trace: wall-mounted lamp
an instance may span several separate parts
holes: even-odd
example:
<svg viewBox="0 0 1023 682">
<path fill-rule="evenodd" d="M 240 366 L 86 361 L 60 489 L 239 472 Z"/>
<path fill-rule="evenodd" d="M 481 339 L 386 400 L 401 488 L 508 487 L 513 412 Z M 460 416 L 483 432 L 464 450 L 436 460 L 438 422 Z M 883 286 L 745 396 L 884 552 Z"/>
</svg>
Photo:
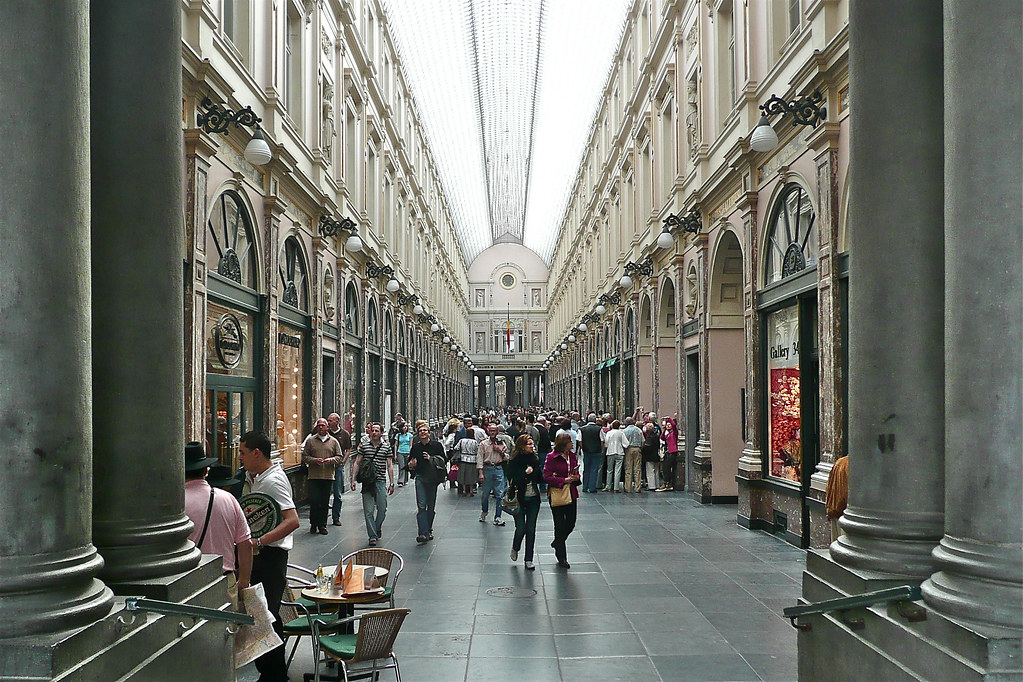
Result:
<svg viewBox="0 0 1023 682">
<path fill-rule="evenodd" d="M 792 125 L 816 126 L 827 117 L 826 107 L 820 106 L 824 99 L 820 92 L 816 90 L 809 95 L 787 101 L 774 95 L 764 104 L 760 105 L 762 115 L 758 124 L 751 133 L 749 140 L 750 147 L 756 152 L 768 152 L 774 150 L 779 142 L 778 136 L 770 124 L 768 116 L 780 113 L 790 113 L 792 117 Z"/>
<path fill-rule="evenodd" d="M 436 333 L 440 331 L 440 326 L 437 322 L 433 322 L 430 327 L 431 331 L 431 332 Z"/>
<path fill-rule="evenodd" d="M 391 277 L 394 275 L 394 270 L 390 265 L 379 266 L 371 262 L 366 264 L 366 276 L 372 278 L 378 278 L 386 276 Z"/>
<path fill-rule="evenodd" d="M 569 334 L 567 338 L 568 342 L 571 343 L 575 343 L 576 341 L 576 336 L 573 334 Z"/>
<path fill-rule="evenodd" d="M 340 221 L 331 219 L 325 212 L 320 218 L 319 233 L 325 238 L 330 238 L 335 236 L 341 232 L 349 232 L 350 235 L 346 241 L 345 246 L 346 250 L 350 252 L 358 252 L 362 250 L 363 244 L 357 233 L 357 227 L 355 222 L 349 218 L 342 218 Z"/>
<path fill-rule="evenodd" d="M 701 227 L 701 215 L 698 209 L 694 209 L 688 214 L 682 217 L 675 214 L 671 214 L 663 220 L 664 226 L 656 241 L 657 247 L 663 249 L 671 248 L 674 244 L 674 239 L 672 235 L 672 230 L 678 228 L 684 233 L 699 234 Z"/>
<path fill-rule="evenodd" d="M 632 275 L 641 276 L 651 276 L 653 273 L 653 266 L 651 258 L 649 257 L 641 263 L 629 262 L 625 265 L 625 272 L 619 281 L 619 285 L 624 289 L 631 287 L 633 283 Z"/>
<path fill-rule="evenodd" d="M 262 121 L 249 106 L 236 112 L 213 102 L 210 98 L 204 97 L 200 104 L 202 110 L 196 116 L 196 122 L 205 131 L 212 134 L 221 133 L 226 134 L 231 123 L 237 128 L 244 126 L 253 128 L 253 135 L 244 151 L 244 158 L 253 165 L 264 165 L 272 159 L 272 154 L 258 124 Z"/>
<path fill-rule="evenodd" d="M 580 332 L 585 333 L 588 328 L 586 320 L 590 317 L 588 315 L 583 318 L 583 320 L 578 324 L 576 329 Z"/>
</svg>

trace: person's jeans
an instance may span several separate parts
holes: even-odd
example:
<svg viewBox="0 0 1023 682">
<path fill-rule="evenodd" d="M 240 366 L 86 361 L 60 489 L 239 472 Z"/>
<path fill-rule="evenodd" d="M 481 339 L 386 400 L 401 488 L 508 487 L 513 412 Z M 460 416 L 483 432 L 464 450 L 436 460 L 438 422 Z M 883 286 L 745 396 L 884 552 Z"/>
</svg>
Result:
<svg viewBox="0 0 1023 682">
<path fill-rule="evenodd" d="M 600 452 L 593 453 L 583 452 L 584 465 L 583 472 L 583 492 L 596 492 L 599 473 L 600 463 L 602 456 Z"/>
<path fill-rule="evenodd" d="M 515 516 L 515 533 L 513 538 L 512 549 L 517 552 L 521 547 L 524 538 L 526 543 L 524 561 L 533 562 L 537 519 L 541 504 L 541 497 L 538 495 L 530 498 L 523 498 L 524 502 L 521 506 L 521 512 Z"/>
<path fill-rule="evenodd" d="M 333 481 L 329 479 L 307 479 L 307 489 L 309 500 L 309 516 L 311 525 L 316 528 L 326 528 L 328 508 Z"/>
<path fill-rule="evenodd" d="M 494 490 L 496 498 L 495 503 L 496 508 L 494 516 L 495 520 L 500 519 L 502 514 L 501 503 L 501 499 L 505 492 L 506 487 L 503 468 L 499 465 L 495 466 L 484 465 L 483 470 L 484 477 L 481 494 L 482 496 L 482 505 L 481 512 L 486 515 L 489 511 L 490 490 Z"/>
<path fill-rule="evenodd" d="M 373 485 L 372 492 L 367 491 L 367 485 L 363 485 L 362 497 L 367 533 L 370 540 L 379 540 L 382 525 L 385 519 L 387 507 L 387 486 L 386 481 L 378 479 Z"/>
<path fill-rule="evenodd" d="M 612 491 L 617 491 L 619 485 L 622 481 L 622 473 L 624 456 L 620 454 L 613 454 L 606 457 L 607 461 L 606 466 L 607 473 L 606 488 Z"/>
<path fill-rule="evenodd" d="M 275 547 L 262 547 L 253 558 L 250 583 L 253 584 L 262 583 L 269 610 L 274 619 L 272 625 L 274 631 L 283 639 L 283 624 L 280 618 L 280 605 L 286 584 L 286 575 L 288 559 L 288 551 Z M 259 671 L 261 680 L 271 680 L 277 682 L 285 682 L 288 678 L 285 645 L 281 645 L 258 657 L 255 661 L 255 667 Z"/>
<path fill-rule="evenodd" d="M 415 476 L 415 488 L 418 511 L 416 516 L 418 533 L 419 536 L 429 536 L 431 532 L 435 515 L 435 509 L 438 490 L 438 484 L 424 482 L 423 476 Z"/>
<path fill-rule="evenodd" d="M 335 471 L 335 477 L 332 490 L 333 498 L 331 513 L 333 522 L 339 522 L 342 505 L 342 495 L 345 487 L 344 480 L 344 466 L 338 465 Z"/>
<path fill-rule="evenodd" d="M 630 447 L 626 450 L 625 457 L 625 492 L 639 492 L 641 488 L 641 475 L 642 459 L 640 447 Z"/>
<path fill-rule="evenodd" d="M 551 507 L 554 524 L 554 539 L 552 543 L 558 561 L 562 562 L 567 560 L 566 540 L 573 530 L 576 522 L 577 510 L 577 501 L 573 500 L 570 504 L 556 507 Z"/>
</svg>

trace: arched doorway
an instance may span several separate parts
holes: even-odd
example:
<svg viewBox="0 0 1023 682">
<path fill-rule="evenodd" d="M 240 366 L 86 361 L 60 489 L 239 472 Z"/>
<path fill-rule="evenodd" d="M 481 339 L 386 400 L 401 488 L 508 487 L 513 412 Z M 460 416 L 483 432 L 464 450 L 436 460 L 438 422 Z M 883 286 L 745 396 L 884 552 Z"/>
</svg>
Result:
<svg viewBox="0 0 1023 682">
<path fill-rule="evenodd" d="M 646 413 L 654 409 L 653 349 L 651 336 L 652 330 L 652 318 L 651 301 L 649 295 L 644 294 L 641 299 L 639 317 L 638 337 L 635 342 L 638 354 L 638 402 L 629 412 L 634 411 L 635 407 L 641 406 Z"/>
<path fill-rule="evenodd" d="M 307 262 L 300 241 L 294 235 L 284 241 L 279 259 L 278 273 L 281 298 L 278 310 L 278 320 L 276 358 L 276 447 L 285 467 L 298 466 L 301 462 L 301 443 L 311 430 L 310 397 L 312 331 L 307 276 Z M 279 426 L 284 422 L 284 430 Z"/>
</svg>

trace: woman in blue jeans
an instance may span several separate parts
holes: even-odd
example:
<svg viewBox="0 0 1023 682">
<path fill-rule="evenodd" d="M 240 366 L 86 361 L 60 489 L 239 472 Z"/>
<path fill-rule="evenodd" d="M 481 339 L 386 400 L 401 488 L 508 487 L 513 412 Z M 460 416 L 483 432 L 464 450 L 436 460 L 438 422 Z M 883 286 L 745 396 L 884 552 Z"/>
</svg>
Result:
<svg viewBox="0 0 1023 682">
<path fill-rule="evenodd" d="M 515 530 L 510 557 L 512 561 L 516 561 L 524 538 L 526 542 L 525 553 L 525 569 L 534 570 L 534 549 L 537 519 L 540 507 L 540 485 L 543 479 L 543 469 L 535 449 L 534 441 L 530 435 L 524 434 L 518 437 L 507 466 L 509 490 L 513 490 L 517 497 L 521 511 L 515 518 Z"/>
</svg>

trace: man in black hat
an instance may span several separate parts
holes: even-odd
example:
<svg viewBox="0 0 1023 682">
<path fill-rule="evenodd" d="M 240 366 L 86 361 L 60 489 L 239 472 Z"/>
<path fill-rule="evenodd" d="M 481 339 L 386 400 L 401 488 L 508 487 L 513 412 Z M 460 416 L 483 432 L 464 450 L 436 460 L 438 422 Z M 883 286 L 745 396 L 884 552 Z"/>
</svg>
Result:
<svg viewBox="0 0 1023 682">
<path fill-rule="evenodd" d="M 217 458 L 205 457 L 203 445 L 198 442 L 191 442 L 185 445 L 185 511 L 194 526 L 190 538 L 204 554 L 219 554 L 222 558 L 224 575 L 228 576 L 228 591 L 234 603 L 238 590 L 249 586 L 252 563 L 252 551 L 249 528 L 239 503 L 231 494 L 210 484 L 205 478 L 212 464 L 230 473 L 230 468 L 219 466 Z M 237 564 L 234 556 L 237 548 Z"/>
</svg>

